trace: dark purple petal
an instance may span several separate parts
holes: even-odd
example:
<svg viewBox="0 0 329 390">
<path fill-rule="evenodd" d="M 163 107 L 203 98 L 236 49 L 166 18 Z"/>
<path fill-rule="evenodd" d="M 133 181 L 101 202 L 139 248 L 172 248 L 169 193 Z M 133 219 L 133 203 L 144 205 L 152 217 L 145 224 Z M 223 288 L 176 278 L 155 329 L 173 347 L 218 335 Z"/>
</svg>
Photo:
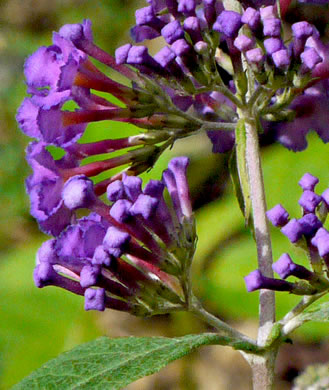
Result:
<svg viewBox="0 0 329 390">
<path fill-rule="evenodd" d="M 289 215 L 288 213 L 281 204 L 278 204 L 271 209 L 266 212 L 267 217 L 271 222 L 274 226 L 281 227 L 285 225 L 288 221 Z"/>
<path fill-rule="evenodd" d="M 305 215 L 300 219 L 298 221 L 302 228 L 302 233 L 307 236 L 312 236 L 318 229 L 322 227 L 322 224 L 315 214 L 311 213 Z"/>
<path fill-rule="evenodd" d="M 126 44 L 116 49 L 115 54 L 116 63 L 118 64 L 122 64 L 126 63 L 128 56 L 129 50 L 131 49 L 132 45 L 130 44 Z"/>
<path fill-rule="evenodd" d="M 252 30 L 256 30 L 260 25 L 260 12 L 250 7 L 246 9 L 242 16 L 241 21 L 242 23 L 246 24 L 250 25 L 249 26 Z"/>
<path fill-rule="evenodd" d="M 84 20 L 82 24 L 68 24 L 63 26 L 59 31 L 59 35 L 64 38 L 71 42 L 76 46 L 79 48 L 81 44 L 85 41 L 93 41 L 93 39 L 91 27 L 91 21 L 89 20 Z"/>
<path fill-rule="evenodd" d="M 235 136 L 233 131 L 227 131 L 213 130 L 215 131 L 209 130 L 211 131 L 207 131 L 207 135 L 211 141 L 212 143 L 212 152 L 215 153 L 226 153 L 226 152 L 231 150 L 234 146 L 235 140 Z"/>
<path fill-rule="evenodd" d="M 196 17 L 192 16 L 185 19 L 185 20 L 183 25 L 184 29 L 189 35 L 190 36 L 193 43 L 195 43 L 202 40 L 202 36 L 201 33 L 199 19 Z"/>
<path fill-rule="evenodd" d="M 287 236 L 289 240 L 293 243 L 295 243 L 301 238 L 303 233 L 302 231 L 302 227 L 297 220 L 298 219 L 291 219 L 283 228 L 282 226 L 281 232 Z"/>
<path fill-rule="evenodd" d="M 272 54 L 272 58 L 274 63 L 277 68 L 285 68 L 289 66 L 290 64 L 290 57 L 289 53 L 287 49 L 282 49 L 277 51 Z"/>
<path fill-rule="evenodd" d="M 119 199 L 121 200 L 116 201 L 111 208 L 110 213 L 110 214 L 113 218 L 119 222 L 124 222 L 128 220 L 131 216 L 129 211 L 132 205 L 133 204 L 129 201 L 124 199 Z"/>
<path fill-rule="evenodd" d="M 303 279 L 309 280 L 313 278 L 313 273 L 301 265 L 295 264 L 287 253 L 284 253 L 272 266 L 273 270 L 282 278 L 285 279 L 290 276 L 294 276 Z"/>
<path fill-rule="evenodd" d="M 265 18 L 267 19 L 263 20 L 263 34 L 266 36 L 276 37 L 280 37 L 281 33 L 281 20 L 277 18 Z"/>
<path fill-rule="evenodd" d="M 308 69 L 312 70 L 318 64 L 322 62 L 322 58 L 314 48 L 307 48 L 300 56 L 302 62 Z"/>
<path fill-rule="evenodd" d="M 189 54 L 191 51 L 191 46 L 187 43 L 185 39 L 178 39 L 180 40 L 176 40 L 172 45 L 172 49 L 177 56 L 183 56 Z"/>
<path fill-rule="evenodd" d="M 17 112 L 16 119 L 22 131 L 28 136 L 34 138 L 41 139 L 42 136 L 39 127 L 37 123 L 37 118 L 39 110 L 38 106 L 34 104 L 31 98 L 25 98 L 22 103 Z"/>
<path fill-rule="evenodd" d="M 276 52 L 282 49 L 283 47 L 283 43 L 281 39 L 279 38 L 269 38 L 264 40 L 264 46 L 267 54 L 271 55 Z"/>
<path fill-rule="evenodd" d="M 159 202 L 158 199 L 152 197 L 148 195 L 142 194 L 140 194 L 130 209 L 130 214 L 136 216 L 140 215 L 146 220 L 147 220 L 152 216 L 153 216 L 157 207 Z"/>
<path fill-rule="evenodd" d="M 278 291 L 291 291 L 293 287 L 292 284 L 285 281 L 266 277 L 262 275 L 262 273 L 257 269 L 245 277 L 244 278 L 248 293 L 260 289 L 268 289 Z"/>
<path fill-rule="evenodd" d="M 64 63 L 63 59 L 61 55 L 62 54 L 60 48 L 56 46 L 51 46 L 49 47 L 41 47 L 26 60 L 24 67 L 24 72 L 26 79 L 27 85 L 31 88 L 36 88 L 36 93 L 40 89 L 39 93 L 44 92 L 47 87 L 54 89 L 57 85 L 58 80 L 60 75 L 60 68 Z"/>
<path fill-rule="evenodd" d="M 58 146 L 66 147 L 72 144 L 78 140 L 82 135 L 87 125 L 85 123 L 69 125 L 67 126 L 63 124 L 63 114 L 58 107 L 54 107 L 50 109 L 39 109 L 37 118 L 37 122 L 42 139 L 44 142 Z"/>
<path fill-rule="evenodd" d="M 307 212 L 313 213 L 318 205 L 321 201 L 321 197 L 312 191 L 307 190 L 305 191 L 304 191 L 301 197 L 298 202 L 303 209 Z"/>
<path fill-rule="evenodd" d="M 308 190 L 310 191 L 314 191 L 316 185 L 318 184 L 319 180 L 318 178 L 309 173 L 305 173 L 298 183 L 304 191 Z"/>
<path fill-rule="evenodd" d="M 183 215 L 189 219 L 192 215 L 192 209 L 186 173 L 189 163 L 189 159 L 186 157 L 176 157 L 170 161 L 168 165 L 168 169 L 173 173 L 176 183 L 180 206 Z"/>
<path fill-rule="evenodd" d="M 34 270 L 33 276 L 36 287 L 41 288 L 46 286 L 50 284 L 54 278 L 56 274 L 54 270 L 52 265 L 46 262 L 40 262 L 42 263 L 38 264 Z"/>
<path fill-rule="evenodd" d="M 125 192 L 124 185 L 121 180 L 117 180 L 113 182 L 107 187 L 107 198 L 110 200 L 108 201 L 114 202 L 125 197 Z"/>
<path fill-rule="evenodd" d="M 162 28 L 161 33 L 161 34 L 169 45 L 180 39 L 184 37 L 184 31 L 179 21 L 178 20 L 174 20 L 166 25 L 166 26 Z"/>
<path fill-rule="evenodd" d="M 314 237 L 311 240 L 312 245 L 317 246 L 318 242 L 318 241 L 322 236 L 323 238 L 328 240 L 329 238 L 329 233 L 325 228 L 321 227 L 316 233 Z"/>
<path fill-rule="evenodd" d="M 272 5 L 265 7 L 261 7 L 260 9 L 260 13 L 261 19 L 263 22 L 263 24 L 266 19 L 270 19 L 277 18 L 278 15 L 277 14 L 276 7 Z"/>
<path fill-rule="evenodd" d="M 124 188 L 127 198 L 133 202 L 137 200 L 138 196 L 142 193 L 142 179 L 139 177 L 124 175 L 122 179 L 123 185 L 124 183 Z"/>
<path fill-rule="evenodd" d="M 90 287 L 97 284 L 97 281 L 100 274 L 101 270 L 100 266 L 99 266 L 88 264 L 83 267 L 80 274 L 80 283 L 81 287 L 85 288 Z"/>
<path fill-rule="evenodd" d="M 71 178 L 66 182 L 63 188 L 62 194 L 62 198 L 66 207 L 72 210 L 80 208 L 88 208 L 96 201 L 96 197 L 94 193 L 93 184 L 92 180 L 83 175 L 79 175 Z"/>
<path fill-rule="evenodd" d="M 131 236 L 126 232 L 121 231 L 114 227 L 109 227 L 104 238 L 103 243 L 104 249 L 110 254 L 116 257 L 119 257 L 131 239 Z"/>
<path fill-rule="evenodd" d="M 130 34 L 133 40 L 137 43 L 142 42 L 145 40 L 151 40 L 160 36 L 161 34 L 150 26 L 135 26 L 130 30 Z"/>
<path fill-rule="evenodd" d="M 237 34 L 242 24 L 241 20 L 241 16 L 239 13 L 232 11 L 223 11 L 218 17 L 213 27 L 214 30 L 222 33 L 226 35 L 227 37 L 234 38 Z"/>
<path fill-rule="evenodd" d="M 84 294 L 85 298 L 85 303 L 84 308 L 86 311 L 91 310 L 105 311 L 105 289 L 101 288 L 97 288 L 97 289 L 93 288 L 90 288 L 86 289 Z"/>
<path fill-rule="evenodd" d="M 254 49 L 248 50 L 246 53 L 246 58 L 249 63 L 256 64 L 262 64 L 262 63 L 264 60 L 264 55 L 261 48 L 254 48 Z"/>
<path fill-rule="evenodd" d="M 196 5 L 196 0 L 180 0 L 178 6 L 178 12 L 181 12 L 187 15 L 194 14 Z"/>
<path fill-rule="evenodd" d="M 103 265 L 109 267 L 111 263 L 111 257 L 108 252 L 107 252 L 103 246 L 104 245 L 100 245 L 96 247 L 92 260 L 92 264 L 97 265 Z"/>
<path fill-rule="evenodd" d="M 254 41 L 250 38 L 245 35 L 241 34 L 234 40 L 234 46 L 239 50 L 243 52 L 248 50 L 252 49 L 254 45 Z"/>
<path fill-rule="evenodd" d="M 150 180 L 146 185 L 143 192 L 146 195 L 148 195 L 155 198 L 161 198 L 163 193 L 164 188 L 164 184 L 160 181 L 156 180 Z"/>
<path fill-rule="evenodd" d="M 303 39 L 307 38 L 313 34 L 313 27 L 309 23 L 305 21 L 300 21 L 302 22 L 299 22 L 292 24 L 291 28 L 292 30 L 293 36 L 298 39 Z"/>
</svg>

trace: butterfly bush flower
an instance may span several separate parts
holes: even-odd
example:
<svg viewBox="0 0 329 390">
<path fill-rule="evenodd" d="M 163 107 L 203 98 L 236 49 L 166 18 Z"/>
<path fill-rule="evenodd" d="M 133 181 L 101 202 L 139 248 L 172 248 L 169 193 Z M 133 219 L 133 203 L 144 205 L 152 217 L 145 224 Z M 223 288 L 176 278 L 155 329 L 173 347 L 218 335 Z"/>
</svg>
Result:
<svg viewBox="0 0 329 390">
<path fill-rule="evenodd" d="M 53 45 L 39 49 L 27 59 L 24 67 L 29 96 L 24 100 L 17 114 L 18 123 L 25 134 L 47 144 L 60 147 L 79 160 L 90 155 L 139 146 L 139 152 L 145 145 L 154 145 L 152 153 L 147 149 L 138 170 L 147 169 L 160 153 L 177 139 L 190 135 L 199 130 L 206 130 L 216 152 L 226 152 L 234 147 L 234 132 L 238 119 L 238 110 L 247 99 L 245 67 L 249 67 L 255 80 L 254 94 L 250 99 L 267 131 L 274 131 L 282 144 L 291 150 L 303 150 L 307 147 L 306 134 L 313 128 L 325 143 L 329 138 L 325 117 L 328 103 L 328 47 L 323 44 L 315 27 L 304 21 L 293 24 L 290 43 L 282 32 L 282 24 L 275 5 L 264 6 L 263 2 L 255 4 L 254 8 L 244 4 L 240 13 L 224 9 L 222 3 L 215 0 L 169 1 L 153 0 L 136 12 L 136 24 L 130 31 L 135 44 L 128 43 L 117 49 L 114 58 L 94 44 L 90 20 L 80 24 L 66 25 L 53 35 Z M 106 140 L 96 146 L 77 143 L 89 123 L 104 120 L 127 122 L 140 127 L 145 132 L 140 135 L 110 142 Z M 94 64 L 96 59 L 128 80 L 122 84 L 112 79 Z M 161 37 L 165 45 L 152 57 L 143 42 Z M 66 108 L 69 101 L 76 108 L 70 111 Z M 121 103 L 112 103 L 111 94 Z"/>
<path fill-rule="evenodd" d="M 322 291 L 328 288 L 329 284 L 329 233 L 323 225 L 327 217 L 329 206 L 329 189 L 325 190 L 321 196 L 314 192 L 315 188 L 319 181 L 319 179 L 307 172 L 301 179 L 298 184 L 302 187 L 303 192 L 298 202 L 302 209 L 303 215 L 300 219 L 290 218 L 288 213 L 281 204 L 276 205 L 266 213 L 269 220 L 273 225 L 281 229 L 281 232 L 294 244 L 304 249 L 310 262 L 312 271 L 298 264 L 294 263 L 289 254 L 285 253 L 273 264 L 272 268 L 279 275 L 281 279 L 268 278 L 262 275 L 259 270 L 255 270 L 245 277 L 246 285 L 248 291 L 253 291 L 259 289 L 268 289 L 280 291 L 288 291 L 294 294 L 303 295 L 311 295 Z M 284 280 L 290 276 L 293 276 L 301 281 L 293 283 Z"/>
<path fill-rule="evenodd" d="M 239 107 L 239 100 L 234 98 L 243 96 L 247 92 L 242 88 L 245 84 L 242 59 L 245 58 L 254 75 L 256 82 L 256 88 L 263 88 L 269 92 L 254 102 L 259 108 L 259 114 L 267 131 L 274 131 L 279 141 L 286 147 L 297 152 L 307 147 L 306 135 L 311 129 L 315 130 L 324 142 L 328 142 L 328 131 L 325 120 L 328 103 L 327 83 L 328 73 L 328 47 L 321 42 L 317 30 L 305 20 L 292 24 L 291 39 L 284 35 L 280 18 L 274 1 L 264 2 L 242 1 L 242 13 L 226 10 L 220 1 L 175 1 L 148 1 L 149 5 L 136 11 L 136 24 L 130 32 L 137 45 L 126 44 L 116 51 L 116 62 L 137 67 L 146 76 L 155 78 L 157 73 L 158 83 L 163 83 L 175 104 L 189 114 L 203 120 L 203 126 L 212 142 L 214 152 L 226 152 L 234 146 L 234 133 L 230 129 L 229 124 L 234 125 L 237 120 L 236 112 Z M 159 37 L 163 38 L 166 45 L 152 58 L 141 43 Z M 285 12 L 291 2 L 281 0 L 280 5 Z M 167 74 L 159 68 L 159 64 L 167 70 Z"/>
<path fill-rule="evenodd" d="M 132 43 L 127 43 L 117 49 L 114 58 L 94 43 L 90 21 L 65 26 L 53 34 L 52 45 L 40 48 L 27 59 L 24 68 L 29 97 L 25 98 L 17 112 L 17 120 L 22 131 L 33 140 L 27 148 L 27 160 L 33 172 L 25 183 L 31 202 L 31 213 L 37 220 L 41 230 L 54 237 L 39 253 L 35 276 L 36 284 L 40 287 L 53 283 L 86 297 L 86 309 L 112 307 L 135 312 L 162 311 L 147 300 L 146 291 L 155 291 L 175 307 L 185 303 L 187 287 L 183 285 L 181 276 L 187 271 L 194 247 L 195 234 L 186 178 L 186 158 L 173 160 L 163 175 L 162 182 L 151 182 L 143 190 L 137 175 L 152 167 L 160 154 L 177 140 L 205 130 L 217 154 L 229 151 L 235 146 L 235 131 L 242 108 L 252 107 L 261 133 L 261 123 L 267 131 L 273 131 L 284 146 L 295 151 L 307 148 L 306 136 L 310 129 L 314 129 L 325 143 L 329 141 L 327 121 L 329 64 L 328 47 L 320 40 L 318 31 L 306 21 L 293 23 L 291 33 L 286 37 L 275 2 L 242 1 L 241 12 L 224 9 L 222 2 L 215 0 L 149 0 L 144 7 L 136 11 L 136 24 L 131 30 Z M 299 201 L 305 212 L 303 220 L 290 219 L 281 209 L 273 219 L 292 242 L 297 243 L 304 237 L 308 237 L 311 249 L 323 257 L 326 250 L 323 235 L 316 236 L 314 226 L 320 223 L 315 214 L 324 201 L 309 187 Z M 81 140 L 89 125 L 99 121 L 119 121 L 137 126 L 140 134 L 118 139 L 105 139 L 87 143 Z M 163 47 L 152 57 L 146 44 L 156 38 L 161 38 Z M 162 196 L 163 185 L 168 189 L 174 214 Z M 51 146 L 60 149 L 63 157 L 56 160 L 51 153 Z M 79 219 L 77 209 L 89 209 L 91 214 Z M 109 72 L 125 80 L 121 83 L 108 76 Z M 98 68 L 97 62 L 105 65 L 104 72 Z M 108 202 L 103 203 L 101 196 L 107 194 Z M 119 167 L 120 171 L 114 175 L 111 170 Z M 282 6 L 288 6 L 289 1 L 282 1 Z M 98 180 L 100 174 L 107 179 Z M 246 73 L 253 79 L 248 82 Z"/>
<path fill-rule="evenodd" d="M 59 203 L 73 214 L 79 209 L 86 209 L 91 213 L 83 218 L 71 218 L 70 224 L 55 237 L 45 242 L 38 251 L 36 267 L 34 273 L 35 284 L 40 288 L 51 285 L 63 288 L 76 294 L 85 296 L 85 310 L 102 310 L 109 308 L 126 311 L 136 315 L 147 315 L 166 312 L 183 308 L 186 303 L 186 287 L 184 277 L 189 270 L 194 252 L 196 236 L 186 176 L 188 161 L 187 157 L 178 157 L 170 161 L 168 169 L 164 171 L 162 181 L 150 180 L 143 189 L 141 178 L 124 174 L 121 179 L 113 181 L 107 188 L 107 202 L 102 201 L 96 194 L 93 182 L 86 175 L 75 175 L 66 181 L 59 196 Z M 165 188 L 169 194 L 169 202 L 164 196 Z"/>
</svg>

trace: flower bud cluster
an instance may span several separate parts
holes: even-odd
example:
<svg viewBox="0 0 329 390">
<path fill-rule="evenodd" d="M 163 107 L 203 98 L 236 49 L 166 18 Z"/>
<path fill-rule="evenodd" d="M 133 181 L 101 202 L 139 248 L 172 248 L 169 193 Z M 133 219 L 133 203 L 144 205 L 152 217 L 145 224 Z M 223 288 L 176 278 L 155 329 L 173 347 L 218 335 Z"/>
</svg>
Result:
<svg viewBox="0 0 329 390">
<path fill-rule="evenodd" d="M 301 295 L 311 295 L 325 290 L 329 288 L 329 232 L 323 225 L 327 217 L 329 206 L 329 189 L 326 189 L 321 196 L 314 192 L 315 187 L 320 180 L 309 173 L 306 173 L 298 183 L 304 191 L 298 202 L 302 209 L 303 215 L 300 219 L 290 218 L 288 213 L 280 203 L 267 212 L 267 216 L 273 225 L 281 229 L 281 232 L 294 244 L 302 248 L 306 251 L 312 270 L 311 271 L 304 267 L 293 262 L 289 254 L 285 253 L 272 265 L 273 270 L 283 279 L 293 276 L 303 281 L 291 283 L 284 280 L 265 277 L 258 269 L 249 274 L 245 279 L 248 291 L 253 291 L 257 289 L 268 289 L 280 291 L 288 291 L 294 294 Z"/>
<path fill-rule="evenodd" d="M 42 245 L 38 252 L 34 278 L 37 288 L 52 285 L 60 287 L 85 297 L 85 310 L 102 310 L 109 308 L 126 311 L 136 315 L 147 315 L 166 312 L 183 308 L 187 301 L 186 293 L 188 289 L 185 279 L 190 267 L 195 248 L 195 229 L 186 176 L 188 161 L 187 157 L 179 157 L 171 160 L 167 169 L 163 173 L 163 181 L 151 180 L 142 190 L 142 181 L 139 177 L 126 175 L 108 185 L 106 193 L 109 202 L 103 202 L 95 193 L 93 182 L 86 175 L 75 175 L 64 183 L 60 194 L 63 209 L 71 213 L 71 223 L 65 228 L 57 226 L 57 235 Z M 90 211 L 89 215 L 78 219 L 75 212 L 79 209 L 86 209 Z M 169 194 L 169 201 L 165 200 L 163 192 L 166 187 Z"/>
<path fill-rule="evenodd" d="M 126 44 L 116 50 L 116 60 L 118 64 L 126 64 L 139 69 L 141 73 L 154 79 L 165 86 L 173 101 L 179 108 L 207 122 L 208 135 L 212 142 L 214 152 L 225 152 L 234 146 L 234 134 L 223 124 L 234 124 L 237 119 L 235 112 L 239 103 L 232 94 L 243 101 L 247 95 L 246 65 L 251 71 L 255 80 L 255 90 L 263 88 L 263 93 L 253 103 L 258 106 L 259 115 L 266 121 L 288 121 L 284 126 L 269 124 L 264 127 L 277 132 L 279 141 L 286 147 L 295 151 L 305 149 L 307 145 L 305 136 L 310 129 L 315 129 L 324 142 L 328 142 L 329 137 L 327 129 L 321 119 L 327 114 L 328 96 L 317 88 L 318 96 L 313 103 L 314 90 L 304 91 L 314 78 L 327 79 L 329 75 L 328 59 L 329 50 L 320 40 L 318 31 L 306 21 L 297 22 L 292 25 L 290 35 L 285 33 L 276 6 L 271 5 L 257 9 L 250 7 L 242 9 L 241 13 L 224 9 L 222 2 L 214 0 L 179 0 L 169 1 L 151 0 L 149 6 L 136 10 L 136 24 L 130 32 L 137 45 Z M 149 53 L 147 46 L 139 44 L 147 40 L 151 40 L 161 37 L 167 44 L 152 57 Z M 300 118 L 297 129 L 289 121 L 295 117 Z M 312 102 L 310 110 L 304 110 Z"/>
</svg>

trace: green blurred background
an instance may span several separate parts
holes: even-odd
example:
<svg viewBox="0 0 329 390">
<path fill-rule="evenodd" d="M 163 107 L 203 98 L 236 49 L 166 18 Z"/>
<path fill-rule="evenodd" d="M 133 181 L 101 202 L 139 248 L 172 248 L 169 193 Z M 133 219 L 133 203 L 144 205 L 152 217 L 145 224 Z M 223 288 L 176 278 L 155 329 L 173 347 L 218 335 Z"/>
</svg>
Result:
<svg viewBox="0 0 329 390">
<path fill-rule="evenodd" d="M 95 40 L 99 46 L 112 53 L 117 46 L 129 40 L 129 27 L 134 23 L 134 9 L 146 3 L 129 0 L 106 0 L 99 2 L 79 0 L 54 1 L 38 0 L 1 0 L 0 5 L 0 191 L 2 214 L 0 220 L 0 389 L 6 389 L 48 360 L 63 351 L 103 334 L 112 336 L 135 335 L 162 335 L 171 336 L 206 330 L 205 326 L 190 315 L 181 314 L 143 319 L 138 319 L 112 311 L 102 313 L 84 312 L 82 298 L 52 287 L 39 290 L 33 286 L 32 273 L 37 249 L 46 237 L 40 234 L 35 222 L 29 215 L 29 204 L 24 187 L 24 180 L 30 172 L 23 155 L 28 140 L 19 130 L 15 122 L 15 113 L 25 94 L 23 71 L 24 59 L 41 45 L 51 45 L 51 33 L 65 23 L 77 23 L 88 17 L 92 21 Z M 256 267 L 256 252 L 251 235 L 244 227 L 242 218 L 234 196 L 227 169 L 228 155 L 211 155 L 211 146 L 207 137 L 198 135 L 177 143 L 171 151 L 162 156 L 154 169 L 143 177 L 159 178 L 169 159 L 174 155 L 188 155 L 191 159 L 189 174 L 192 195 L 196 211 L 199 242 L 194 264 L 194 279 L 195 291 L 209 310 L 251 335 L 255 335 L 257 325 L 258 293 L 246 293 L 243 277 Z M 128 389 L 206 389 L 211 390 L 246 389 L 250 386 L 249 371 L 239 354 L 228 349 L 207 347 L 153 376 L 130 385 Z M 280 202 L 297 218 L 300 212 L 297 202 L 301 192 L 297 182 L 306 171 L 319 177 L 318 193 L 329 186 L 328 149 L 314 134 L 309 134 L 309 148 L 304 152 L 295 154 L 276 144 L 263 148 L 264 174 L 269 208 Z M 278 360 L 278 389 L 288 388 L 293 377 L 309 363 L 329 360 L 328 325 L 308 324 L 293 335 L 294 344 L 285 346 Z M 88 128 L 85 140 L 110 137 L 115 138 L 134 133 L 135 129 L 123 124 L 103 122 Z M 306 264 L 303 253 L 291 246 L 286 238 L 272 228 L 274 259 L 278 258 L 283 251 L 289 251 L 295 261 Z M 325 35 L 327 30 L 328 8 L 323 6 L 322 12 L 316 7 L 307 8 Z M 294 297 L 278 294 L 278 319 L 299 300 Z M 296 20 L 305 9 L 297 8 L 288 15 L 291 20 Z M 155 41 L 151 50 L 157 50 Z"/>
</svg>

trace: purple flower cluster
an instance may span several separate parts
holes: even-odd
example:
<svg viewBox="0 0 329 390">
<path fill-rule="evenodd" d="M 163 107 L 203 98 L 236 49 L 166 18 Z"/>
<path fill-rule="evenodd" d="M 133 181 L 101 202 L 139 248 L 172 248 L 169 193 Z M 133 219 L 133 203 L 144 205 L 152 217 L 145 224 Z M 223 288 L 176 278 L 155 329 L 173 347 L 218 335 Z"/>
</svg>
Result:
<svg viewBox="0 0 329 390">
<path fill-rule="evenodd" d="M 294 276 L 307 282 L 308 283 L 291 283 L 284 280 L 270 278 L 265 277 L 259 270 L 252 271 L 245 279 L 248 291 L 253 291 L 260 288 L 282 291 L 288 291 L 295 294 L 301 295 L 314 294 L 323 290 L 329 288 L 329 281 L 328 277 L 329 269 L 329 232 L 323 226 L 329 210 L 329 188 L 324 191 L 321 196 L 314 192 L 315 187 L 320 180 L 307 172 L 298 183 L 304 191 L 298 202 L 303 211 L 303 215 L 300 219 L 290 218 L 288 213 L 280 203 L 267 212 L 267 216 L 273 225 L 280 228 L 282 233 L 287 236 L 290 241 L 306 250 L 313 271 L 311 271 L 301 265 L 295 264 L 286 252 L 272 266 L 273 270 L 283 279 L 285 279 L 290 276 Z M 324 277 L 324 270 L 326 274 Z"/>
<path fill-rule="evenodd" d="M 216 87 L 223 84 L 222 75 L 230 72 L 232 80 L 225 80 L 225 85 L 234 95 L 239 89 L 239 78 L 243 72 L 241 58 L 245 58 L 259 83 L 274 91 L 261 113 L 264 120 L 282 121 L 282 110 L 285 109 L 296 114 L 297 122 L 285 122 L 281 125 L 268 124 L 264 126 L 278 133 L 278 140 L 286 147 L 295 151 L 304 150 L 307 145 L 305 136 L 313 128 L 326 143 L 329 139 L 327 127 L 322 118 L 326 117 L 329 100 L 327 93 L 321 91 L 322 86 L 318 85 L 303 92 L 311 77 L 327 79 L 329 75 L 329 49 L 321 41 L 316 28 L 305 21 L 298 22 L 292 25 L 292 41 L 286 45 L 287 39 L 282 32 L 282 24 L 275 5 L 271 5 L 257 9 L 249 7 L 240 14 L 234 11 L 224 10 L 221 2 L 214 0 L 182 0 L 178 1 L 150 0 L 149 5 L 136 11 L 136 24 L 131 31 L 132 38 L 137 43 L 162 37 L 166 44 L 153 58 L 148 52 L 147 46 L 126 44 L 116 50 L 116 59 L 118 64 L 127 64 L 138 68 L 144 75 L 161 78 L 174 102 L 180 108 L 204 120 L 217 123 L 215 129 L 207 132 L 212 142 L 214 152 L 226 152 L 234 146 L 234 132 L 220 130 L 220 122 L 236 122 L 236 105 Z M 288 94 L 286 87 L 291 87 Z M 317 98 L 312 100 L 316 92 Z"/>
<path fill-rule="evenodd" d="M 35 284 L 40 288 L 51 285 L 60 287 L 85 297 L 85 310 L 102 310 L 109 308 L 126 311 L 136 315 L 145 315 L 167 312 L 184 306 L 185 300 L 181 278 L 190 266 L 195 247 L 195 235 L 193 218 L 186 175 L 188 160 L 185 156 L 171 159 L 167 170 L 163 172 L 163 181 L 151 180 L 142 190 L 142 181 L 139 177 L 126 175 L 108 185 L 106 193 L 109 202 L 104 202 L 96 195 L 93 182 L 83 174 L 73 176 L 62 185 L 59 194 L 62 209 L 69 213 L 71 218 L 70 224 L 65 228 L 60 223 L 56 223 L 56 237 L 46 241 L 38 251 L 36 267 L 34 273 Z M 79 209 L 86 209 L 90 211 L 89 215 L 78 219 L 74 213 Z M 50 188 L 44 181 L 44 191 L 55 191 L 53 182 Z M 166 187 L 170 197 L 169 202 L 165 200 L 163 192 Z M 34 173 L 39 174 L 44 168 L 39 166 Z M 50 200 L 46 205 L 50 208 L 54 206 Z"/>
</svg>

